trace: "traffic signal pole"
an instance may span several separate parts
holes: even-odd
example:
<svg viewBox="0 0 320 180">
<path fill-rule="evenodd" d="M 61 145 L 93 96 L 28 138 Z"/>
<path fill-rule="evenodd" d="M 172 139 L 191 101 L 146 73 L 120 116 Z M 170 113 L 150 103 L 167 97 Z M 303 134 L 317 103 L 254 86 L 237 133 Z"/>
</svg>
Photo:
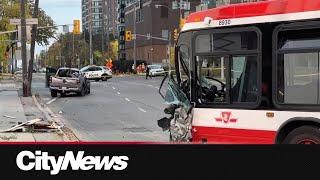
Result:
<svg viewBox="0 0 320 180">
<path fill-rule="evenodd" d="M 92 47 L 92 0 L 89 0 L 89 19 L 90 17 L 89 24 L 89 42 L 90 40 L 89 44 L 90 48 L 89 46 L 90 65 L 94 64 L 93 63 L 93 54 L 92 50 L 93 52 Z"/>
</svg>

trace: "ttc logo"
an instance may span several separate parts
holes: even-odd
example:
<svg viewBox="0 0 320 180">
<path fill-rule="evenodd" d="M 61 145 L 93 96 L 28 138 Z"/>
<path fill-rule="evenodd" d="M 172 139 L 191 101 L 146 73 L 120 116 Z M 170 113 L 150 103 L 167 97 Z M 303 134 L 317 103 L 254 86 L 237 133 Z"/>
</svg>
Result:
<svg viewBox="0 0 320 180">
<path fill-rule="evenodd" d="M 225 122 L 223 123 L 228 124 L 229 122 L 232 123 L 236 123 L 238 119 L 234 118 L 231 118 L 232 113 L 230 112 L 222 112 L 221 115 L 221 117 L 217 118 L 214 119 L 218 122 Z"/>
</svg>

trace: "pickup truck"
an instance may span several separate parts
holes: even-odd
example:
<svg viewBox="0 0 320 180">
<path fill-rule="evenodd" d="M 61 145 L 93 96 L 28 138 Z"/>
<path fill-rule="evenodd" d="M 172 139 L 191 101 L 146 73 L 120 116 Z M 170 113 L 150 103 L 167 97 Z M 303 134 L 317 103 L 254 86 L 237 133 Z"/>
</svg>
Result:
<svg viewBox="0 0 320 180">
<path fill-rule="evenodd" d="M 85 96 L 86 94 L 90 94 L 90 82 L 79 69 L 71 68 L 60 68 L 54 76 L 50 76 L 49 83 L 52 98 L 53 97 L 57 97 L 58 92 L 61 96 L 63 96 L 68 93 L 76 93 L 80 96 Z"/>
</svg>

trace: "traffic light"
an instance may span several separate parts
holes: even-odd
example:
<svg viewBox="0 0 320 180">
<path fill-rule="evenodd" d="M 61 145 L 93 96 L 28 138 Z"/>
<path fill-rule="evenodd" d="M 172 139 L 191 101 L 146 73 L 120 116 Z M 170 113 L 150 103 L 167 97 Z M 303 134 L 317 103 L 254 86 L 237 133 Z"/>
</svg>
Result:
<svg viewBox="0 0 320 180">
<path fill-rule="evenodd" d="M 73 34 L 78 35 L 80 34 L 80 20 L 74 20 L 73 27 L 74 25 L 73 30 Z"/>
<path fill-rule="evenodd" d="M 180 21 L 179 25 L 180 29 L 182 29 L 186 22 L 186 19 L 180 19 Z"/>
<path fill-rule="evenodd" d="M 127 41 L 131 41 L 132 39 L 132 35 L 131 31 L 126 31 L 125 34 L 125 40 Z"/>
<path fill-rule="evenodd" d="M 173 36 L 175 41 L 177 41 L 179 36 L 179 34 L 178 29 L 174 29 L 174 36 Z"/>
</svg>

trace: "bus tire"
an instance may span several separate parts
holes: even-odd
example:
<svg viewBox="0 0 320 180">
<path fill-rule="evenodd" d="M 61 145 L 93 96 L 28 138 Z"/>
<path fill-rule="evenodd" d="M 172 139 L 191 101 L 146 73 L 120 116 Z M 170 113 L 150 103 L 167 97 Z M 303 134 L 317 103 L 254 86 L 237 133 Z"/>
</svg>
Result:
<svg viewBox="0 0 320 180">
<path fill-rule="evenodd" d="M 289 133 L 285 139 L 284 138 L 283 144 L 320 144 L 320 128 L 316 126 L 302 126 L 300 127 L 295 129 Z"/>
</svg>

